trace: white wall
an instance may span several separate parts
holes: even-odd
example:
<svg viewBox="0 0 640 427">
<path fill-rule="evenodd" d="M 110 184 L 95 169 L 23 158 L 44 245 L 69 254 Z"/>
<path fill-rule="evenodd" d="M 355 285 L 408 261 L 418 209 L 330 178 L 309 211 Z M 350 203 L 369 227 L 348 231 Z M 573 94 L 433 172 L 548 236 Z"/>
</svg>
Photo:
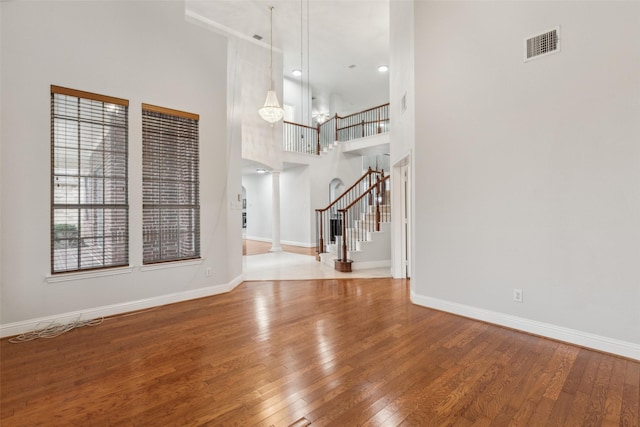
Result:
<svg viewBox="0 0 640 427">
<path fill-rule="evenodd" d="M 416 244 L 413 284 L 415 302 L 482 317 L 549 333 L 557 330 L 589 345 L 612 342 L 610 350 L 640 358 L 640 53 L 640 2 L 415 2 L 416 141 L 415 148 L 416 218 L 414 225 Z M 561 25 L 561 53 L 523 63 L 523 38 Z M 524 303 L 516 303 L 511 299 L 514 287 L 524 290 Z"/>
<path fill-rule="evenodd" d="M 227 252 L 234 255 L 227 258 L 228 277 L 240 277 L 243 271 L 242 263 L 238 263 L 235 254 L 242 254 L 243 243 L 242 238 L 243 233 L 242 222 L 242 179 L 241 175 L 242 163 L 241 155 L 242 151 L 242 116 L 241 99 L 237 95 L 239 86 L 241 86 L 240 77 L 236 72 L 238 58 L 233 47 L 235 42 L 232 38 L 228 41 L 227 64 L 227 155 L 226 164 L 228 173 L 226 181 L 229 200 L 227 207 L 228 220 L 226 224 L 227 234 Z M 216 224 L 224 227 L 223 223 Z M 220 209 L 224 208 L 220 204 Z"/>
<path fill-rule="evenodd" d="M 246 214 L 247 219 L 246 236 L 247 239 L 271 241 L 272 235 L 272 178 L 271 174 L 250 174 L 242 176 L 242 185 L 246 190 L 246 197 L 247 201 Z"/>
<path fill-rule="evenodd" d="M 390 63 L 389 79 L 390 83 L 390 112 L 391 128 L 390 132 L 393 143 L 391 145 L 391 165 L 395 164 L 407 156 L 412 152 L 415 142 L 415 75 L 414 52 L 414 27 L 413 23 L 414 5 L 412 1 L 400 0 L 391 0 L 389 4 L 390 14 Z M 407 109 L 402 109 L 402 100 L 404 96 Z"/>
<path fill-rule="evenodd" d="M 240 247 L 227 232 L 227 227 L 239 224 L 239 219 L 228 219 L 227 182 L 235 182 L 239 190 L 239 169 L 228 171 L 229 159 L 240 155 L 227 147 L 226 122 L 226 39 L 184 21 L 184 5 L 180 2 L 104 2 L 3 2 L 1 20 L 2 95 L 1 99 L 2 221 L 1 321 L 3 326 L 73 312 L 85 312 L 104 307 L 111 313 L 228 289 L 241 270 L 241 251 L 229 252 L 226 246 Z M 125 274 L 51 283 L 46 280 L 50 270 L 50 84 L 129 99 L 129 153 L 130 263 L 134 269 Z M 141 106 L 143 102 L 200 114 L 201 196 L 201 249 L 204 263 L 142 272 L 141 181 Z M 204 273 L 209 267 L 212 273 L 209 278 Z"/>
<path fill-rule="evenodd" d="M 241 121 L 242 158 L 262 163 L 275 170 L 280 170 L 282 166 L 281 152 L 282 140 L 282 121 L 272 125 L 263 120 L 257 112 L 263 106 L 270 86 L 269 79 L 269 50 L 259 45 L 244 40 L 236 39 L 229 44 L 235 59 L 236 68 L 231 73 L 230 78 L 234 78 L 236 83 L 234 96 L 240 99 Z M 282 107 L 282 54 L 274 51 L 274 85 L 279 101 Z"/>
<path fill-rule="evenodd" d="M 392 216 L 391 233 L 391 241 L 392 249 L 391 253 L 392 275 L 397 278 L 406 277 L 402 256 L 403 252 L 403 243 L 402 236 L 405 226 L 401 213 L 403 185 L 402 172 L 401 167 L 408 164 L 410 173 L 414 171 L 412 154 L 415 146 L 415 75 L 414 52 L 414 1 L 398 0 L 391 0 L 389 4 L 390 8 L 390 100 L 390 119 L 391 123 L 390 138 L 392 142 L 390 146 L 390 162 L 393 167 L 391 184 L 392 188 L 391 195 L 394 212 Z M 409 252 L 411 258 L 415 251 L 415 238 L 409 244 L 413 246 Z M 410 268 L 415 264 L 415 260 L 410 259 Z M 414 182 L 414 176 L 409 176 L 409 182 Z M 413 216 L 409 213 L 410 223 Z"/>
<path fill-rule="evenodd" d="M 309 218 L 310 214 L 313 218 L 315 207 L 311 205 L 311 195 L 309 191 L 310 181 L 310 171 L 308 166 L 300 166 L 286 169 L 280 174 L 281 228 L 281 242 L 285 244 L 290 244 L 310 247 L 315 245 L 315 239 Z"/>
<path fill-rule="evenodd" d="M 312 96 L 310 88 L 306 84 L 303 86 L 300 79 L 284 78 L 283 81 L 283 102 L 294 107 L 294 115 L 293 122 L 296 123 L 311 126 L 311 110 Z"/>
<path fill-rule="evenodd" d="M 281 229 L 281 243 L 309 247 L 316 245 L 315 228 L 315 209 L 325 207 L 329 202 L 329 184 L 333 178 L 340 178 L 347 187 L 362 175 L 360 156 L 342 153 L 337 149 L 319 156 L 298 154 L 285 152 L 282 159 L 290 165 L 280 173 Z M 272 178 L 270 174 L 248 174 L 242 176 L 242 184 L 247 190 L 247 221 L 246 238 L 251 239 L 271 241 L 272 235 Z M 292 167 L 291 164 L 300 164 Z"/>
</svg>

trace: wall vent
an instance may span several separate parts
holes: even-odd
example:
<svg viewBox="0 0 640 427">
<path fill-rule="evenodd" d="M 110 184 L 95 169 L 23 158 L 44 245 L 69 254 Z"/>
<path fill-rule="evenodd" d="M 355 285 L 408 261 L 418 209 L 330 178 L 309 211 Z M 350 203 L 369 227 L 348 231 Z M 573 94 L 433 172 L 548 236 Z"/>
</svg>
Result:
<svg viewBox="0 0 640 427">
<path fill-rule="evenodd" d="M 525 39 L 525 62 L 534 59 L 554 53 L 558 52 L 560 49 L 560 39 L 559 34 L 561 28 L 557 27 L 544 33 L 535 35 Z"/>
</svg>

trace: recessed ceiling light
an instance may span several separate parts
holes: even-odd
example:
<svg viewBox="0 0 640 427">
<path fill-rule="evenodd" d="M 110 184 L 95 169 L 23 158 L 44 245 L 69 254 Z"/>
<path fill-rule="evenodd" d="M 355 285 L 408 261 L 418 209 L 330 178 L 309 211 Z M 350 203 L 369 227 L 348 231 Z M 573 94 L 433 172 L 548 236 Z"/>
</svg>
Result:
<svg viewBox="0 0 640 427">
<path fill-rule="evenodd" d="M 267 170 L 262 168 L 258 168 L 257 170 L 256 168 L 256 172 L 262 174 L 267 173 Z"/>
<path fill-rule="evenodd" d="M 294 69 L 293 71 L 292 69 L 292 74 L 297 77 L 301 76 L 302 75 L 302 71 L 299 69 Z"/>
<path fill-rule="evenodd" d="M 377 69 L 378 69 L 379 72 L 384 73 L 382 72 L 387 72 L 389 69 L 390 68 L 386 65 L 379 65 Z"/>
</svg>

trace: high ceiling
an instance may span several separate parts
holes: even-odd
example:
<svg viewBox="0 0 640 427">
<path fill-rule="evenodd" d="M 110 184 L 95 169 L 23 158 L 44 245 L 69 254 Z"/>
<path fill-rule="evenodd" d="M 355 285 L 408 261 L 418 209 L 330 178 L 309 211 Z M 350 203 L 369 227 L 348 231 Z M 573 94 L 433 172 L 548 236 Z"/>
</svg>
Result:
<svg viewBox="0 0 640 427">
<path fill-rule="evenodd" d="M 215 23 L 218 29 L 252 41 L 254 35 L 263 36 L 262 43 L 269 44 L 269 6 L 273 6 L 273 47 L 283 52 L 283 72 L 285 77 L 297 81 L 301 79 L 291 74 L 292 69 L 301 69 L 301 55 L 303 63 L 303 79 L 308 75 L 314 99 L 313 106 L 314 113 L 328 113 L 331 94 L 341 97 L 342 114 L 355 112 L 389 102 L 389 82 L 388 73 L 380 73 L 376 67 L 389 62 L 389 0 L 186 0 L 186 11 Z"/>
</svg>

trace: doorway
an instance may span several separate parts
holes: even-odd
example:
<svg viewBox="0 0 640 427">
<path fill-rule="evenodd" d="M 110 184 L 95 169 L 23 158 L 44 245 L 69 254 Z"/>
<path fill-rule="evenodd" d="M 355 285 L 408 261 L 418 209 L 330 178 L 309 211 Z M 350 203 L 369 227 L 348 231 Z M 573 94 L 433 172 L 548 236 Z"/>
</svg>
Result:
<svg viewBox="0 0 640 427">
<path fill-rule="evenodd" d="M 407 163 L 406 165 L 401 166 L 400 170 L 402 178 L 401 195 L 401 220 L 402 224 L 401 235 L 401 253 L 402 273 L 404 278 L 410 278 L 411 272 L 411 266 L 410 262 L 411 258 L 411 231 L 410 227 L 411 223 L 410 219 L 411 207 L 410 167 Z"/>
</svg>

